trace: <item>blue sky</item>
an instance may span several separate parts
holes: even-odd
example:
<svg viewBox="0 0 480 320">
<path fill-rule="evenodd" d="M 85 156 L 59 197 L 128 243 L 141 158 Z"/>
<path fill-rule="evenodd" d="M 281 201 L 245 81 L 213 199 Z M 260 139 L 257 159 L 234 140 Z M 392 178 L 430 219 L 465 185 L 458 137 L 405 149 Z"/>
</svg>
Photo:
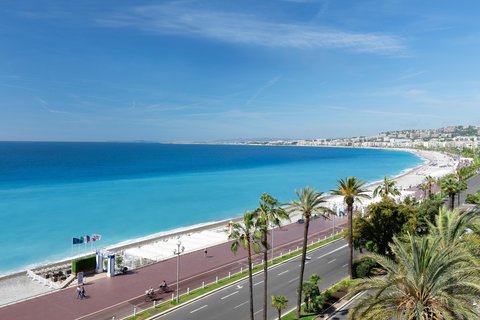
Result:
<svg viewBox="0 0 480 320">
<path fill-rule="evenodd" d="M 244 138 L 317 138 L 368 135 L 387 130 L 437 127 L 458 124 L 480 124 L 480 1 L 345 0 L 209 1 L 34 0 L 0 1 L 0 140 L 125 141 L 145 140 L 160 141 L 210 140 Z"/>
</svg>

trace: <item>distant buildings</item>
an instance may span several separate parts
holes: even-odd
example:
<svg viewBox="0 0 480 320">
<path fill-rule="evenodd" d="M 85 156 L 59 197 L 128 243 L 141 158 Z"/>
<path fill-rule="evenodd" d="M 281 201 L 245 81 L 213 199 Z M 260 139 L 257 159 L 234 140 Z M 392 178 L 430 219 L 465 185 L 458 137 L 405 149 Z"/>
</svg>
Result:
<svg viewBox="0 0 480 320">
<path fill-rule="evenodd" d="M 451 126 L 437 129 L 415 130 L 406 130 L 385 132 L 372 136 L 366 136 L 332 139 L 285 140 L 267 141 L 247 141 L 242 143 L 250 144 L 269 145 L 288 145 L 311 146 L 328 146 L 351 147 L 370 147 L 393 148 L 425 148 L 425 149 L 478 147 L 480 138 L 480 126 L 466 125 L 468 126 Z"/>
</svg>

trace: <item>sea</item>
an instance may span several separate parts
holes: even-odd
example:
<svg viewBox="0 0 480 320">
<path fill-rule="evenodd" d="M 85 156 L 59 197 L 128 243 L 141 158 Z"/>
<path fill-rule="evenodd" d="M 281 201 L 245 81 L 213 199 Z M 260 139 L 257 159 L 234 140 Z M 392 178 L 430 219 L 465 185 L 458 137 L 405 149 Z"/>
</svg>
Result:
<svg viewBox="0 0 480 320">
<path fill-rule="evenodd" d="M 93 248 L 100 248 L 164 231 L 241 216 L 244 211 L 254 209 L 258 204 L 260 195 L 265 191 L 285 203 L 295 198 L 295 191 L 308 185 L 326 193 L 335 187 L 337 179 L 354 176 L 369 182 L 379 181 L 384 175 L 391 177 L 422 164 L 424 160 L 409 152 L 390 150 L 318 147 L 175 144 L 144 143 L 0 142 L 0 276 L 66 258 L 92 250 L 92 244 L 72 246 L 72 238 L 95 234 L 102 235 Z"/>
</svg>

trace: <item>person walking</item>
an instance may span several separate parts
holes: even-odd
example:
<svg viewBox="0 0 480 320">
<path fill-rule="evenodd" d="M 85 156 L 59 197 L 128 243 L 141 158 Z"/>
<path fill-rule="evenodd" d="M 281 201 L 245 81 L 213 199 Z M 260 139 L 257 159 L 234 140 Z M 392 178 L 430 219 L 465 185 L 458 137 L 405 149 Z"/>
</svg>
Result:
<svg viewBox="0 0 480 320">
<path fill-rule="evenodd" d="M 76 293 L 77 291 L 77 299 L 81 299 L 81 290 L 80 286 L 77 286 Z"/>
<path fill-rule="evenodd" d="M 82 299 L 86 298 L 85 291 L 84 287 L 82 285 L 80 291 L 81 299 Z"/>
<path fill-rule="evenodd" d="M 204 257 L 207 257 L 208 252 L 206 247 L 204 250 Z"/>
</svg>

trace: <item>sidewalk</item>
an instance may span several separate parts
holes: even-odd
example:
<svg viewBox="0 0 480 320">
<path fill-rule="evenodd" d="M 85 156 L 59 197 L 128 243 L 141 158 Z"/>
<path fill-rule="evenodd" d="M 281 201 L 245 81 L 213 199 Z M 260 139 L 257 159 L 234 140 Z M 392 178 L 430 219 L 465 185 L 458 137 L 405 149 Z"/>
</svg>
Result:
<svg viewBox="0 0 480 320">
<path fill-rule="evenodd" d="M 145 302 L 144 296 L 145 290 L 151 287 L 157 288 L 160 283 L 165 279 L 171 289 L 175 289 L 176 269 L 176 258 L 172 258 L 153 265 L 132 271 L 126 274 L 110 278 L 103 277 L 93 280 L 88 279 L 85 288 L 88 299 L 82 300 L 76 300 L 75 288 L 68 288 L 30 300 L 0 308 L 0 319 L 38 319 L 42 318 L 50 320 L 85 319 L 100 319 L 111 320 L 114 315 L 117 320 L 133 313 L 134 306 L 139 310 L 151 306 L 152 302 Z M 179 272 L 180 278 L 180 294 L 186 292 L 188 287 L 192 290 L 201 286 L 202 282 L 209 283 L 226 276 L 230 273 L 238 272 L 240 268 L 246 268 L 246 253 L 242 250 L 238 250 L 236 257 L 230 250 L 230 243 L 224 243 L 209 248 L 207 258 L 202 250 L 185 254 L 180 256 Z M 280 230 L 276 229 L 274 237 L 275 252 L 276 256 L 294 249 L 301 244 L 304 225 L 293 223 L 284 227 Z M 332 234 L 332 221 L 320 219 L 311 221 L 309 241 L 316 239 Z M 172 293 L 162 294 L 160 301 L 172 299 Z M 254 258 L 255 264 L 261 263 L 261 258 L 259 254 Z M 336 218 L 336 225 L 347 223 L 345 219 L 340 220 Z"/>
</svg>

